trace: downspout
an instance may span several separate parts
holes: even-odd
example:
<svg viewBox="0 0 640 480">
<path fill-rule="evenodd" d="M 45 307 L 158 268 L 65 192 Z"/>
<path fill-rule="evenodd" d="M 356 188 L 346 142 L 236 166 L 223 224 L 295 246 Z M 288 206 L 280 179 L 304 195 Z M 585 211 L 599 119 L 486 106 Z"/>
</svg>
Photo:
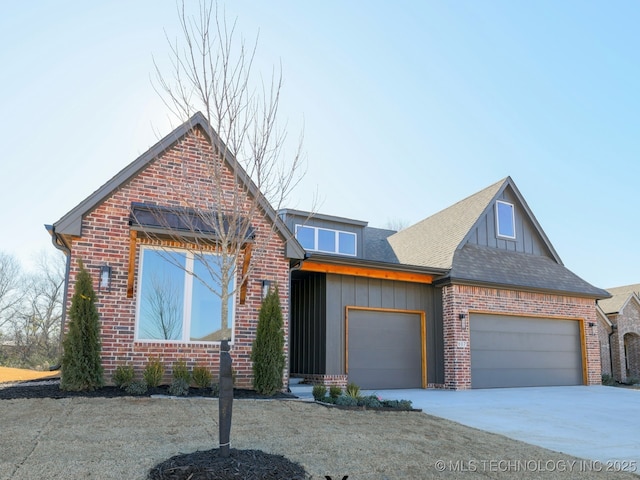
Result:
<svg viewBox="0 0 640 480">
<path fill-rule="evenodd" d="M 611 340 L 612 336 L 617 330 L 617 325 L 611 324 L 612 331 L 608 334 L 609 352 L 610 361 L 611 373 L 612 378 L 615 380 L 614 372 L 614 368 L 613 357 Z"/>
<path fill-rule="evenodd" d="M 59 343 L 59 348 L 60 356 L 62 353 L 62 347 L 64 335 L 64 330 L 66 319 L 67 301 L 68 295 L 69 281 L 71 262 L 71 251 L 65 244 L 55 231 L 55 227 L 52 225 L 45 225 L 45 227 L 51 235 L 53 244 L 56 248 L 64 253 L 66 257 L 65 274 L 63 293 L 61 321 Z M 57 370 L 61 368 L 61 363 L 59 362 L 58 364 L 50 367 L 50 370 Z"/>
</svg>

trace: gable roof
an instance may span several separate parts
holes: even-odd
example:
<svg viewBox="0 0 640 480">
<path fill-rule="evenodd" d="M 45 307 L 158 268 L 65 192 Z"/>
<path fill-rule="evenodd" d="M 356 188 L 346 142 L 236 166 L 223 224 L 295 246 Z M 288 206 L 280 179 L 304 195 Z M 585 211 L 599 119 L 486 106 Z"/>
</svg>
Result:
<svg viewBox="0 0 640 480">
<path fill-rule="evenodd" d="M 54 236 L 81 236 L 82 218 L 100 205 L 112 194 L 131 180 L 153 161 L 169 149 L 190 131 L 198 127 L 202 129 L 215 149 L 220 152 L 225 152 L 224 159 L 228 166 L 247 187 L 251 195 L 258 199 L 260 206 L 275 226 L 277 231 L 286 242 L 287 257 L 299 259 L 304 258 L 304 251 L 297 241 L 291 234 L 270 204 L 236 159 L 230 154 L 222 141 L 201 112 L 197 112 L 188 120 L 179 126 L 118 173 L 74 208 L 53 224 L 53 228 L 47 228 Z"/>
<path fill-rule="evenodd" d="M 640 284 L 632 284 L 632 285 L 610 288 L 606 290 L 611 294 L 611 298 L 600 300 L 598 303 L 603 312 L 607 314 L 615 314 L 620 312 L 630 299 L 634 298 L 640 305 Z"/>
<path fill-rule="evenodd" d="M 544 245 L 556 262 L 562 264 L 560 258 L 510 176 L 499 181 L 414 225 L 403 230 L 389 237 L 389 241 L 400 262 L 410 264 L 448 269 L 453 267 L 454 254 L 456 250 L 462 247 L 471 234 L 472 228 L 487 211 L 492 208 L 495 201 L 508 186 L 516 197 Z"/>
</svg>

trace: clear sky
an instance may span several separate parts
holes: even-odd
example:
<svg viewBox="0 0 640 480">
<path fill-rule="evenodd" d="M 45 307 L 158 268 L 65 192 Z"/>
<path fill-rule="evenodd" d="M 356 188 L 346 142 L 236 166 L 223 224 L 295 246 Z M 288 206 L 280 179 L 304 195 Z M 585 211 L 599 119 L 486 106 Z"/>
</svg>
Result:
<svg viewBox="0 0 640 480">
<path fill-rule="evenodd" d="M 256 67 L 269 76 L 272 65 L 282 64 L 285 83 L 281 112 L 295 140 L 304 122 L 308 172 L 290 207 L 308 209 L 316 189 L 322 200 L 320 212 L 368 221 L 371 226 L 384 227 L 392 220 L 415 223 L 510 174 L 567 267 L 591 283 L 603 288 L 640 282 L 640 118 L 640 1 L 561 1 L 290 1 L 239 1 L 227 3 L 228 18 L 238 18 L 238 29 L 250 40 L 260 31 Z M 43 224 L 53 223 L 170 131 L 166 110 L 152 87 L 153 57 L 163 66 L 169 54 L 164 30 L 171 39 L 178 33 L 174 1 L 42 1 L 5 3 L 0 12 L 0 251 L 16 254 L 26 264 L 41 249 L 53 249 Z"/>
</svg>

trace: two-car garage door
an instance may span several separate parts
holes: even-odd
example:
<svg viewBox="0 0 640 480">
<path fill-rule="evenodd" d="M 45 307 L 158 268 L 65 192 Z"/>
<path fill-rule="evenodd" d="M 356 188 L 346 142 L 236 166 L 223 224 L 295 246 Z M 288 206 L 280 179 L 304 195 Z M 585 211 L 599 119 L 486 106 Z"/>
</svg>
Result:
<svg viewBox="0 0 640 480">
<path fill-rule="evenodd" d="M 472 314 L 470 318 L 471 368 L 472 388 L 543 386 L 576 385 L 583 385 L 582 345 L 579 321 L 571 320 L 480 314 Z"/>
</svg>

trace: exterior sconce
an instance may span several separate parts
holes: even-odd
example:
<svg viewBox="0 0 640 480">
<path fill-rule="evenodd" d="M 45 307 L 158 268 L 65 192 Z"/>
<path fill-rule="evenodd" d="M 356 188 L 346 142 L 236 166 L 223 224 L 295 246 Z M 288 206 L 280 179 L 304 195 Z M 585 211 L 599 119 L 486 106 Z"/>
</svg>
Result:
<svg viewBox="0 0 640 480">
<path fill-rule="evenodd" d="M 595 327 L 596 325 L 597 324 L 593 322 L 589 322 L 588 325 L 590 327 Z"/>
<path fill-rule="evenodd" d="M 271 287 L 271 281 L 267 280 L 262 280 L 261 285 L 261 297 L 263 301 L 267 296 Z"/>
<path fill-rule="evenodd" d="M 467 326 L 466 315 L 465 313 L 460 313 L 459 315 L 459 319 L 461 323 L 461 327 L 463 330 L 466 329 Z"/>
<path fill-rule="evenodd" d="M 111 281 L 112 267 L 108 265 L 102 265 L 100 268 L 99 287 L 99 291 L 105 290 L 110 293 Z"/>
</svg>

